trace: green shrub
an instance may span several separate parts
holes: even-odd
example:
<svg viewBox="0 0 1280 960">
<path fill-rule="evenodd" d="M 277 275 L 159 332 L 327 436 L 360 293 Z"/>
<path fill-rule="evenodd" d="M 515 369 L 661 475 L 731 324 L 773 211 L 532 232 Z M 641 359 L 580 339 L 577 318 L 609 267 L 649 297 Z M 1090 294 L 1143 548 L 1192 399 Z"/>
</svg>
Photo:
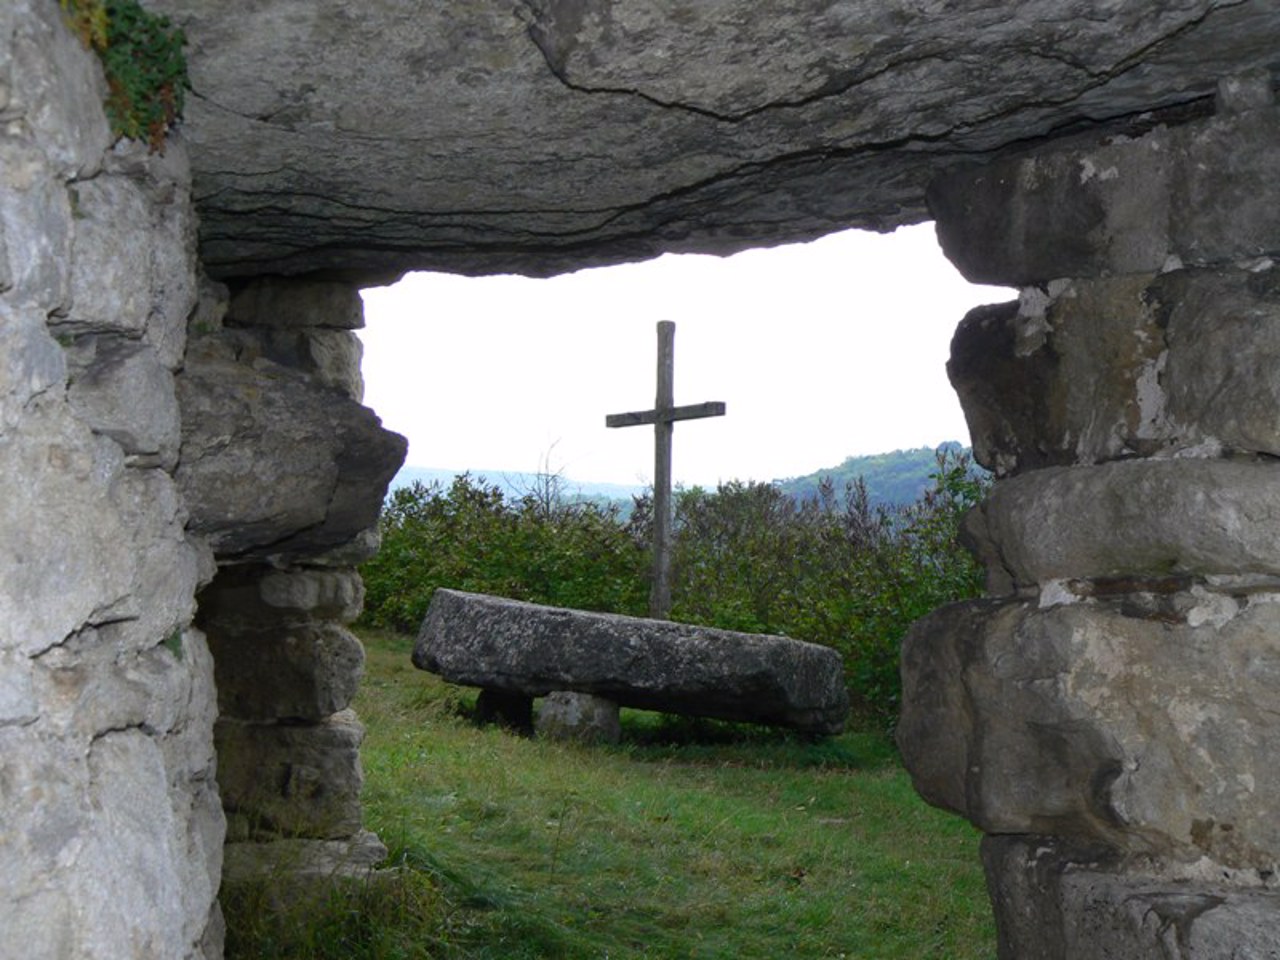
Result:
<svg viewBox="0 0 1280 960">
<path fill-rule="evenodd" d="M 68 21 L 86 45 L 97 52 L 103 64 L 109 92 L 106 108 L 113 132 L 118 136 L 147 142 L 154 151 L 161 147 L 168 130 L 182 115 L 185 93 L 190 86 L 183 50 L 186 41 L 183 32 L 172 27 L 168 18 L 149 13 L 135 0 L 60 0 Z"/>
<path fill-rule="evenodd" d="M 607 612 L 643 614 L 647 596 L 647 555 L 629 534 L 616 509 L 591 503 L 569 503 L 562 497 L 534 493 L 509 503 L 498 487 L 462 474 L 445 490 L 439 485 L 414 484 L 394 491 L 381 515 L 382 550 L 360 569 L 366 584 L 365 624 L 415 632 L 437 586 L 487 593 L 533 602 Z"/>
<path fill-rule="evenodd" d="M 891 723 L 897 712 L 900 694 L 898 657 L 901 641 L 911 623 L 940 605 L 981 593 L 982 571 L 955 539 L 962 515 L 980 500 L 986 487 L 964 454 L 946 451 L 939 454 L 933 487 L 912 504 L 898 509 L 872 505 L 861 482 L 850 484 L 838 495 L 830 483 L 821 484 L 817 497 L 799 503 L 770 484 L 728 483 L 712 494 L 697 488 L 678 495 L 673 570 L 673 619 L 733 629 L 779 634 L 829 646 L 841 652 L 856 719 L 865 723 Z"/>
<path fill-rule="evenodd" d="M 932 488 L 913 504 L 899 508 L 872 507 L 864 486 L 856 482 L 838 494 L 828 482 L 814 498 L 799 503 L 770 484 L 731 482 L 712 492 L 699 488 L 677 492 L 673 558 L 673 619 L 734 630 L 779 634 L 832 647 L 843 655 L 856 722 L 879 727 L 893 722 L 900 697 L 898 659 L 901 640 L 912 621 L 944 604 L 980 593 L 981 569 L 955 541 L 961 516 L 982 497 L 985 485 L 962 453 L 941 452 Z M 418 484 L 394 491 L 382 515 L 383 550 L 362 568 L 367 590 L 365 624 L 415 632 L 437 587 L 441 586 L 581 609 L 643 616 L 648 592 L 651 501 L 640 497 L 625 523 L 616 508 L 566 501 L 554 484 L 511 502 L 498 489 L 464 475 L 446 489 Z"/>
</svg>

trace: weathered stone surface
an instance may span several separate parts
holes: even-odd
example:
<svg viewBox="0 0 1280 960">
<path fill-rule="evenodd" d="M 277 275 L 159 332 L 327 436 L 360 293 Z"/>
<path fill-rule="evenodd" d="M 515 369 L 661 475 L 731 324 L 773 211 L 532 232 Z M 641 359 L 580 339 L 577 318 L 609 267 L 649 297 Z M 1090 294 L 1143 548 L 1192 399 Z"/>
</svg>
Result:
<svg viewBox="0 0 1280 960">
<path fill-rule="evenodd" d="M 116 331 L 141 337 L 151 309 L 153 226 L 151 207 L 138 184 L 128 177 L 103 175 L 70 187 L 74 219 L 71 283 L 72 300 L 65 325 L 79 331 L 102 332 Z"/>
<path fill-rule="evenodd" d="M 192 507 L 191 528 L 206 537 L 220 557 L 301 557 L 346 543 L 375 524 L 386 488 L 403 459 L 407 444 L 401 436 L 384 430 L 374 413 L 336 392 L 319 387 L 301 374 L 261 359 L 251 366 L 239 362 L 220 339 L 212 336 L 193 341 L 183 373 L 177 379 L 183 426 L 182 462 L 175 477 Z"/>
<path fill-rule="evenodd" d="M 1019 304 L 977 308 L 966 317 L 953 337 L 948 374 L 964 408 L 977 461 L 1001 476 L 1052 465 L 1095 462 L 1155 451 L 1171 434 L 1159 421 L 1164 412 L 1157 378 L 1166 345 L 1152 308 L 1143 300 L 1152 276 L 1136 275 L 1091 284 L 1062 281 L 1051 286 L 1052 298 L 1035 289 L 1025 291 Z"/>
<path fill-rule="evenodd" d="M 1266 259 L 1244 270 L 1180 270 L 1157 276 L 1141 274 L 1091 281 L 1060 281 L 1024 291 L 1019 306 L 980 307 L 967 316 L 954 337 L 948 371 L 961 400 L 973 438 L 975 458 L 1001 476 L 1052 465 L 1099 462 L 1124 457 L 1229 451 L 1280 455 L 1280 374 L 1280 270 Z"/>
<path fill-rule="evenodd" d="M 180 440 L 179 412 L 172 374 L 161 362 L 152 348 L 141 343 L 113 338 L 85 338 L 92 341 L 83 355 L 77 358 L 77 372 L 67 393 L 74 414 L 95 431 L 117 441 L 133 465 L 161 466 L 170 471 L 176 466 Z"/>
<path fill-rule="evenodd" d="M 1078 956 L 1098 960 L 1166 960 L 1172 955 L 1184 960 L 1218 960 L 1225 957 L 1262 958 L 1280 956 L 1280 927 L 1274 920 L 1280 913 L 1280 894 L 1273 889 L 1227 885 L 1218 880 L 1144 874 L 1124 875 L 1111 866 L 1071 858 L 1052 837 L 985 837 L 982 850 L 996 909 L 1000 960 L 1069 960 Z"/>
<path fill-rule="evenodd" d="M 247 882 L 266 880 L 277 886 L 288 886 L 337 879 L 367 880 L 378 865 L 387 859 L 387 847 L 371 831 L 362 831 L 351 838 L 340 840 L 286 839 L 257 843 L 240 842 L 227 844 L 224 864 L 223 883 L 229 886 Z"/>
<path fill-rule="evenodd" d="M 1181 271 L 1160 277 L 1150 295 L 1165 321 L 1168 359 L 1160 373 L 1159 385 L 1166 399 L 1165 417 L 1180 434 L 1205 446 L 1280 456 L 1280 339 L 1280 267 L 1267 260 L 1246 271 Z"/>
<path fill-rule="evenodd" d="M 943 248 L 962 273 L 973 282 L 1026 285 L 1062 278 L 1157 272 L 1172 263 L 1189 266 L 1230 263 L 1280 252 L 1280 204 L 1270 172 L 1280 141 L 1280 112 L 1270 106 L 1170 128 L 1159 127 L 1135 139 L 1120 138 L 1100 144 L 1094 134 L 1073 145 L 1054 144 L 1030 154 L 948 174 L 931 184 L 929 196 Z"/>
<path fill-rule="evenodd" d="M 1082 122 L 1098 124 L 1164 107 L 1211 103 L 1220 77 L 1271 65 L 1280 27 L 1265 5 L 1181 0 L 1159 4 L 1034 0 L 1010 8 L 928 2 L 860 3 L 794 0 L 749 8 L 720 4 L 655 5 L 533 0 L 517 5 L 416 5 L 400 0 L 354 11 L 336 0 L 307 5 L 239 0 L 211 6 L 199 0 L 157 0 L 193 37 L 190 59 L 194 88 L 186 126 L 193 142 L 205 255 L 215 274 L 301 273 L 326 269 L 382 274 L 415 267 L 471 272 L 549 273 L 679 249 L 725 253 L 751 245 L 806 239 L 847 225 L 881 228 L 924 218 L 923 187 L 939 169 Z"/>
<path fill-rule="evenodd" d="M 167 219 L 192 218 L 185 193 L 141 176 L 121 176 L 103 154 L 110 137 L 100 103 L 106 91 L 96 58 L 65 28 L 59 4 L 18 0 L 0 5 L 0 478 L 0 743 L 0 953 L 36 960 L 160 957 L 191 960 L 201 953 L 215 900 L 225 823 L 214 783 L 212 727 L 216 712 L 212 663 L 200 632 L 189 627 L 206 554 L 185 536 L 186 511 L 167 472 L 177 452 L 171 367 L 178 362 L 187 306 L 177 292 L 194 277 L 191 244 L 165 252 L 166 283 L 154 279 L 155 260 L 138 254 L 157 242 L 146 232 Z M 93 318 L 73 318 L 76 305 L 95 304 Z M 186 178 L 185 162 L 173 156 L 172 177 Z M 89 330 L 111 330 L 113 339 L 95 340 Z"/>
<path fill-rule="evenodd" d="M 100 167 L 103 152 L 109 145 L 112 137 L 101 105 L 108 92 L 96 59 L 86 54 L 73 34 L 63 26 L 59 9 L 40 0 L 7 0 L 0 12 L 0 116 L 7 120 L 20 117 L 44 152 L 55 174 L 65 178 L 90 176 Z"/>
<path fill-rule="evenodd" d="M 1092 466 L 1047 468 L 997 482 L 986 501 L 965 517 L 965 532 L 989 566 L 1007 572 L 1014 585 L 1030 585 L 1075 578 L 1150 577 L 1177 574 L 1270 574 L 1280 571 L 1280 469 L 1274 463 L 1221 460 L 1168 459 L 1115 462 Z"/>
<path fill-rule="evenodd" d="M 358 750 L 365 729 L 348 709 L 320 723 L 255 724 L 220 718 L 215 728 L 219 784 L 225 808 L 230 816 L 229 833 L 234 840 L 287 838 L 342 839 L 357 835 L 362 825 L 359 795 L 363 780 Z"/>
<path fill-rule="evenodd" d="M 618 704 L 602 697 L 568 691 L 557 691 L 546 696 L 539 706 L 535 723 L 535 731 L 539 736 L 550 739 L 591 742 L 617 743 L 622 738 Z"/>
<path fill-rule="evenodd" d="M 349 331 L 319 328 L 250 328 L 230 331 L 223 337 L 234 345 L 240 362 L 251 364 L 260 358 L 307 374 L 318 384 L 341 392 L 358 403 L 363 395 L 363 379 L 360 368 L 364 348 L 357 336 Z"/>
<path fill-rule="evenodd" d="M 0 241 L 0 289 L 11 308 L 36 307 L 47 313 L 65 308 L 69 299 L 72 234 L 72 207 L 66 186 L 50 175 L 45 155 L 32 144 L 19 138 L 0 137 Z"/>
<path fill-rule="evenodd" d="M 253 565 L 233 565 L 220 571 L 215 581 L 200 594 L 200 614 L 204 621 L 218 624 L 220 629 L 248 633 L 277 630 L 282 627 L 306 626 L 325 619 L 349 624 L 358 616 L 363 603 L 364 589 L 359 574 L 351 569 L 279 568 Z"/>
<path fill-rule="evenodd" d="M 111 502 L 111 483 L 120 477 L 124 462 L 118 447 L 108 439 L 96 438 L 51 403 L 30 412 L 18 426 L 6 435 L 0 466 L 0 481 L 7 494 L 0 502 L 0 581 L 7 587 L 0 595 L 0 645 L 34 654 L 61 641 L 84 624 L 113 618 L 112 608 L 126 601 L 133 582 L 134 559 L 129 536 Z"/>
<path fill-rule="evenodd" d="M 253 632 L 235 633 L 221 629 L 217 623 L 205 625 L 217 667 L 215 675 L 221 715 L 255 722 L 283 719 L 321 720 L 348 707 L 355 694 L 363 671 L 364 651 L 359 639 L 338 624 L 320 622 L 304 626 L 273 628 L 268 624 Z"/>
<path fill-rule="evenodd" d="M 19 421 L 31 400 L 38 395 L 55 387 L 59 389 L 65 384 L 67 369 L 65 353 L 47 331 L 42 311 L 29 307 L 12 308 L 5 299 L 0 299 L 0 436 L 6 435 Z"/>
<path fill-rule="evenodd" d="M 259 583 L 259 595 L 267 606 L 280 611 L 305 611 L 318 618 L 351 622 L 358 616 L 363 605 L 364 589 L 360 574 L 353 570 L 299 570 L 270 572 Z"/>
<path fill-rule="evenodd" d="M 364 326 L 363 302 L 356 284 L 334 280 L 273 277 L 268 276 L 252 280 L 238 290 L 231 300 L 226 319 L 227 325 L 236 326 L 274 328 L 322 328 L 353 330 Z"/>
<path fill-rule="evenodd" d="M 500 598 L 441 589 L 435 592 L 412 655 L 415 665 L 457 683 L 531 696 L 566 690 L 602 696 L 621 705 L 670 712 L 782 725 L 818 733 L 838 733 L 849 711 L 840 656 L 832 649 L 780 637 L 745 634 L 682 624 L 540 606 Z"/>
<path fill-rule="evenodd" d="M 1280 854 L 1280 827 L 1270 798 L 1280 795 L 1280 774 L 1269 753 L 1279 733 L 1273 687 L 1280 674 L 1280 604 L 1275 593 L 1239 598 L 1195 588 L 1169 599 L 1137 594 L 1041 609 L 1030 603 L 979 601 L 945 607 L 915 624 L 903 646 L 904 706 L 897 737 L 917 788 L 928 801 L 963 814 L 988 833 L 1051 834 L 1115 852 L 1192 863 L 1205 859 L 1236 879 L 1255 882 L 1270 875 Z"/>
<path fill-rule="evenodd" d="M 7 895 L 0 899 L 0 923 L 23 956 L 51 960 L 70 956 L 110 960 L 120 955 L 121 944 L 136 946 L 141 955 L 189 957 L 203 934 L 221 865 L 222 815 L 212 783 L 212 697 L 212 664 L 197 632 L 184 635 L 178 657 L 166 650 L 168 686 L 185 686 L 188 698 L 175 709 L 145 707 L 146 723 L 96 730 L 90 736 L 81 722 L 72 725 L 73 736 L 43 721 L 0 728 L 0 878 Z M 63 690 L 51 703 L 69 716 L 81 694 Z"/>
</svg>

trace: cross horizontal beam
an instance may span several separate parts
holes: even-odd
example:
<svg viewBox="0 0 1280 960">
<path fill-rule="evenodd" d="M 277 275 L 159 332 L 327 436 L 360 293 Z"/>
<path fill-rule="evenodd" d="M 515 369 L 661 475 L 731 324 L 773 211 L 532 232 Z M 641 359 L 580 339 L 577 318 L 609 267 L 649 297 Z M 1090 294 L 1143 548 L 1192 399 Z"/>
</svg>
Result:
<svg viewBox="0 0 1280 960">
<path fill-rule="evenodd" d="M 722 402 L 706 402 L 704 403 L 634 412 L 606 415 L 606 426 L 610 428 L 671 422 L 682 420 L 721 416 L 726 415 L 726 404 Z"/>
</svg>

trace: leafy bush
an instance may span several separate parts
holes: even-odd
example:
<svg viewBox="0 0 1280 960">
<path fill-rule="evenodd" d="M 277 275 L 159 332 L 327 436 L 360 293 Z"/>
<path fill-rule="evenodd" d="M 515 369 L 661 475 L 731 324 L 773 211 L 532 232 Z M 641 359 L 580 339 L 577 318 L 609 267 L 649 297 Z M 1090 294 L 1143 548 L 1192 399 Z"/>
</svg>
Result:
<svg viewBox="0 0 1280 960">
<path fill-rule="evenodd" d="M 674 558 L 673 619 L 753 632 L 775 633 L 829 646 L 842 652 L 855 715 L 861 722 L 891 722 L 897 711 L 900 693 L 898 651 L 909 624 L 940 605 L 981 593 L 982 570 L 955 540 L 961 516 L 982 498 L 986 484 L 962 453 L 952 450 L 939 453 L 933 488 L 906 507 L 873 506 L 862 482 L 851 483 L 838 495 L 830 481 L 822 483 L 816 497 L 799 503 L 770 484 L 724 484 L 713 494 L 696 488 L 678 495 Z"/>
<path fill-rule="evenodd" d="M 65 15 L 86 46 L 97 51 L 110 89 L 106 107 L 113 131 L 118 136 L 147 142 L 154 151 L 160 148 L 169 128 L 182 114 L 185 92 L 190 86 L 183 50 L 186 41 L 183 32 L 172 27 L 168 18 L 149 13 L 135 0 L 60 0 Z"/>
<path fill-rule="evenodd" d="M 673 619 L 735 630 L 779 634 L 829 646 L 841 652 L 857 721 L 877 725 L 893 722 L 899 701 L 898 650 L 909 623 L 942 604 L 980 593 L 981 569 L 955 541 L 960 517 L 982 497 L 985 485 L 962 452 L 940 451 L 932 489 L 906 507 L 871 506 L 865 485 L 852 483 L 839 493 L 826 481 L 815 497 L 799 503 L 771 484 L 731 482 L 711 492 L 697 487 L 677 493 L 673 561 Z M 365 623 L 409 632 L 417 629 L 436 587 L 443 586 L 580 609 L 643 615 L 647 604 L 652 503 L 639 497 L 625 523 L 614 507 L 566 502 L 554 481 L 512 503 L 497 488 L 463 475 L 447 490 L 417 484 L 394 492 L 382 516 L 383 551 L 363 568 L 367 591 Z"/>
<path fill-rule="evenodd" d="M 588 502 L 569 503 L 554 490 L 533 492 L 512 503 L 505 500 L 500 488 L 462 474 L 445 491 L 440 485 L 416 483 L 393 492 L 380 520 L 383 543 L 380 553 L 362 568 L 366 588 L 365 623 L 409 632 L 416 631 L 437 586 L 487 593 L 540 603 L 608 612 L 643 614 L 647 596 L 647 556 L 620 520 L 615 509 Z"/>
</svg>

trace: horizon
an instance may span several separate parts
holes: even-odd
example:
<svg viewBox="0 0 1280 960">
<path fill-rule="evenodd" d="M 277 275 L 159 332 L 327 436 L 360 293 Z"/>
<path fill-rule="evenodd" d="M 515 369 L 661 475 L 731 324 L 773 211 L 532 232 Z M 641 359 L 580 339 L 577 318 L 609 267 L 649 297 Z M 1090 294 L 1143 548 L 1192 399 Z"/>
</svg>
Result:
<svg viewBox="0 0 1280 960">
<path fill-rule="evenodd" d="M 726 402 L 728 415 L 675 425 L 673 482 L 710 489 L 731 479 L 765 481 L 809 475 L 847 458 L 968 440 L 967 425 L 944 371 L 952 333 L 969 309 L 1015 296 L 1009 290 L 969 285 L 943 256 L 929 223 L 882 235 L 846 230 L 808 243 L 745 251 L 731 256 L 675 255 L 537 280 L 513 275 L 475 278 L 443 274 L 411 273 L 394 286 L 364 289 L 367 326 L 359 332 L 365 351 L 366 404 L 409 440 L 411 463 L 507 463 L 520 473 L 557 473 L 625 486 L 649 486 L 653 472 L 652 431 L 605 428 L 605 415 L 653 407 L 657 321 L 675 320 L 675 403 Z"/>
<path fill-rule="evenodd" d="M 749 480 L 745 478 L 725 478 L 720 484 L 736 482 L 784 483 L 821 475 L 838 470 L 851 460 L 865 459 L 926 451 L 935 453 L 945 445 L 956 444 L 967 451 L 970 444 L 959 440 L 944 440 L 937 444 L 924 444 L 902 447 L 865 454 L 852 454 L 845 457 L 838 463 L 797 474 L 778 476 L 765 480 Z M 543 476 L 543 472 L 503 468 L 463 468 L 441 467 L 405 463 L 401 466 L 392 482 L 391 489 L 396 486 L 396 478 L 409 470 L 452 477 L 467 475 L 493 483 L 499 478 L 515 477 L 528 478 Z M 566 484 L 595 487 L 609 487 L 637 491 L 648 489 L 652 484 L 626 483 L 573 476 L 563 473 L 552 473 Z M 689 488 L 708 485 L 677 482 L 674 486 Z"/>
</svg>

